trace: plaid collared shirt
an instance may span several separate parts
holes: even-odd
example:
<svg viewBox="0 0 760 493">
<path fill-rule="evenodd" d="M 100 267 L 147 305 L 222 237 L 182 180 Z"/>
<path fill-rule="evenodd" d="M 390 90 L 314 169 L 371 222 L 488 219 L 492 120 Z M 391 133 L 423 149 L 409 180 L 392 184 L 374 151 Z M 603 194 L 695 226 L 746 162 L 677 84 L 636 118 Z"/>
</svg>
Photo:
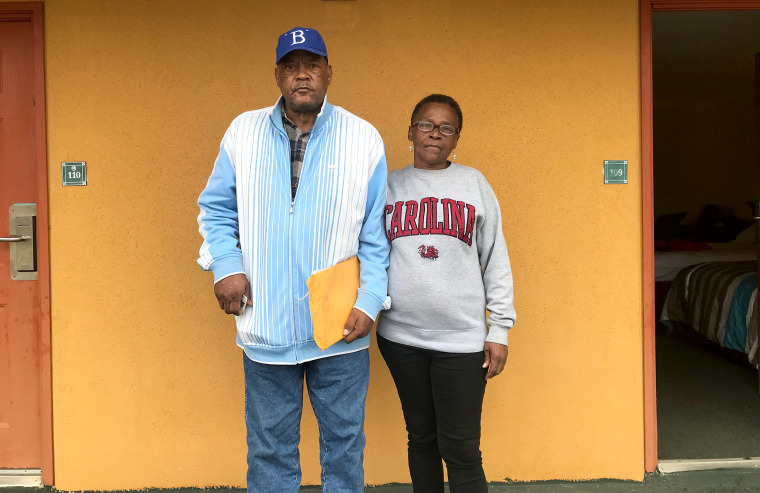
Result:
<svg viewBox="0 0 760 493">
<path fill-rule="evenodd" d="M 290 155 L 291 167 L 291 181 L 292 199 L 294 199 L 297 191 L 303 164 L 305 152 L 309 138 L 309 132 L 302 132 L 300 128 L 288 120 L 283 110 L 282 115 L 283 126 L 289 138 L 291 151 Z"/>
</svg>

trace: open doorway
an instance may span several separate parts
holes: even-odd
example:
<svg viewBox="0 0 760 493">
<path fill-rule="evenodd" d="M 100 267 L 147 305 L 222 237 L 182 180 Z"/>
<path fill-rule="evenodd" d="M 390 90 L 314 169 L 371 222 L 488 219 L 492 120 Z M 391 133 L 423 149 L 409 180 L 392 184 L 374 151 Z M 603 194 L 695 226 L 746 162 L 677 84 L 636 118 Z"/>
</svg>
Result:
<svg viewBox="0 0 760 493">
<path fill-rule="evenodd" d="M 757 158 L 755 144 L 755 53 L 760 51 L 760 10 L 700 11 L 653 12 L 652 21 L 653 218 L 656 343 L 657 460 L 760 457 L 760 396 L 757 391 L 757 345 L 746 344 L 746 333 L 757 333 L 757 312 L 752 322 L 750 309 L 757 291 L 753 224 Z M 726 262 L 725 269 L 739 272 L 730 282 L 698 269 L 693 265 L 705 262 Z M 746 319 L 740 320 L 741 307 L 731 305 L 746 291 Z M 737 318 L 729 330 L 722 318 Z M 698 288 L 706 291 L 696 302 L 693 295 Z M 687 303 L 695 310 L 694 316 L 685 313 Z M 745 332 L 744 340 L 735 330 L 741 325 Z M 696 279 L 705 277 L 704 285 L 696 285 Z M 684 303 L 684 292 L 690 292 L 691 298 Z"/>
</svg>

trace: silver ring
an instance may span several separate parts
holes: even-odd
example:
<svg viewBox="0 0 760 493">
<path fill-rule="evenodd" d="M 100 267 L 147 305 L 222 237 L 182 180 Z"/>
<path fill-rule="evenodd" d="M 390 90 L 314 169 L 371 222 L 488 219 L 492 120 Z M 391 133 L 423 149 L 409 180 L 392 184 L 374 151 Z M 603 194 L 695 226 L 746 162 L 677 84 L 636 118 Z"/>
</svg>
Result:
<svg viewBox="0 0 760 493">
<path fill-rule="evenodd" d="M 248 299 L 248 298 L 244 293 L 241 297 L 241 305 L 245 305 L 247 303 Z"/>
</svg>

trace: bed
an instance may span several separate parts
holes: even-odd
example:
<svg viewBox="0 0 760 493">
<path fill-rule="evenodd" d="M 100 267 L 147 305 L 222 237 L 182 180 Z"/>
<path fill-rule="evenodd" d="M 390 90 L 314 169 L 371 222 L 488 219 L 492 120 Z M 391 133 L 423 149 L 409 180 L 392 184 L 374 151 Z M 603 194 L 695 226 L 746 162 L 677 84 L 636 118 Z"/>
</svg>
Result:
<svg viewBox="0 0 760 493">
<path fill-rule="evenodd" d="M 754 225 L 743 230 L 734 240 L 723 242 L 704 242 L 673 239 L 657 241 L 655 245 L 655 254 L 654 258 L 655 270 L 655 308 L 657 314 L 661 313 L 666 297 L 677 274 L 686 267 L 701 263 L 720 261 L 750 261 L 756 258 L 757 245 L 754 241 Z"/>
<path fill-rule="evenodd" d="M 693 243 L 682 242 L 675 244 L 675 247 L 664 250 L 655 250 L 655 282 L 662 282 L 673 281 L 679 271 L 688 266 L 700 263 L 719 261 L 748 261 L 756 259 L 756 248 L 753 242 L 737 238 L 737 240 L 719 243 Z M 679 249 L 678 246 L 684 246 L 684 249 Z"/>
<path fill-rule="evenodd" d="M 758 368 L 757 266 L 755 259 L 747 261 L 724 261 L 700 263 L 681 268 L 673 279 L 661 312 L 660 321 L 672 329 L 677 324 L 686 325 L 723 347 L 744 352 L 751 364 Z"/>
<path fill-rule="evenodd" d="M 687 213 L 664 214 L 655 220 L 655 282 L 671 282 L 678 272 L 685 267 L 700 263 L 718 261 L 747 261 L 756 259 L 755 228 L 754 224 L 737 217 L 721 213 L 719 207 L 713 204 L 707 204 L 702 208 L 696 226 L 688 227 L 681 224 Z"/>
</svg>

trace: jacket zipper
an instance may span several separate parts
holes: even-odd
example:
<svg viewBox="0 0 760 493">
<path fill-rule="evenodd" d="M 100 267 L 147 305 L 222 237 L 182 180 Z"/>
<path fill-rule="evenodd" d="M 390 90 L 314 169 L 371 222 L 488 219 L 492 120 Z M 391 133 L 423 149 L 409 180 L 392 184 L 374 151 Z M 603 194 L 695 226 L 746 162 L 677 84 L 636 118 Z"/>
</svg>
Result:
<svg viewBox="0 0 760 493">
<path fill-rule="evenodd" d="M 294 204 L 300 188 L 300 183 L 299 186 L 296 190 L 295 196 L 292 196 L 290 204 L 289 226 L 288 245 L 289 266 L 290 288 L 291 323 L 291 327 L 294 347 L 297 353 L 297 336 L 295 328 L 294 288 L 293 277 L 292 246 L 292 232 L 294 213 Z M 308 152 L 308 143 L 307 148 L 304 154 L 304 160 L 301 172 L 302 177 L 305 166 L 306 160 L 306 152 Z M 290 141 L 286 134 L 286 138 L 288 142 L 288 151 L 290 150 Z M 288 158 L 287 162 L 290 163 L 290 153 L 288 152 Z M 299 357 L 296 353 L 296 359 Z M 288 191 L 290 191 L 290 187 L 288 187 Z"/>
<path fill-rule="evenodd" d="M 291 319 L 291 330 L 294 350 L 297 350 L 297 340 L 295 326 L 294 288 L 293 277 L 292 245 L 293 212 L 294 208 L 295 197 L 292 197 L 290 205 L 289 221 L 288 244 L 289 274 Z M 290 142 L 286 135 L 288 143 L 288 151 L 290 148 Z M 288 163 L 290 162 L 289 157 L 291 153 L 288 152 Z M 290 187 L 288 187 L 288 192 L 290 192 Z M 296 362 L 298 358 L 296 353 Z"/>
<path fill-rule="evenodd" d="M 294 347 L 297 353 L 297 340 L 295 326 L 295 317 L 293 276 L 292 249 L 292 232 L 294 213 L 294 204 L 302 184 L 300 182 L 294 197 L 292 196 L 290 207 L 289 225 L 288 246 L 289 267 L 290 287 L 291 324 L 292 335 L 293 339 Z M 304 153 L 303 164 L 301 170 L 301 175 L 298 180 L 303 176 L 306 168 L 307 156 L 309 149 L 308 142 Z M 286 133 L 285 137 L 287 141 L 288 157 L 287 161 L 290 165 L 290 140 Z M 296 353 L 296 359 L 299 357 Z M 288 177 L 292 180 L 292 176 Z M 287 188 L 290 192 L 290 187 Z"/>
</svg>

